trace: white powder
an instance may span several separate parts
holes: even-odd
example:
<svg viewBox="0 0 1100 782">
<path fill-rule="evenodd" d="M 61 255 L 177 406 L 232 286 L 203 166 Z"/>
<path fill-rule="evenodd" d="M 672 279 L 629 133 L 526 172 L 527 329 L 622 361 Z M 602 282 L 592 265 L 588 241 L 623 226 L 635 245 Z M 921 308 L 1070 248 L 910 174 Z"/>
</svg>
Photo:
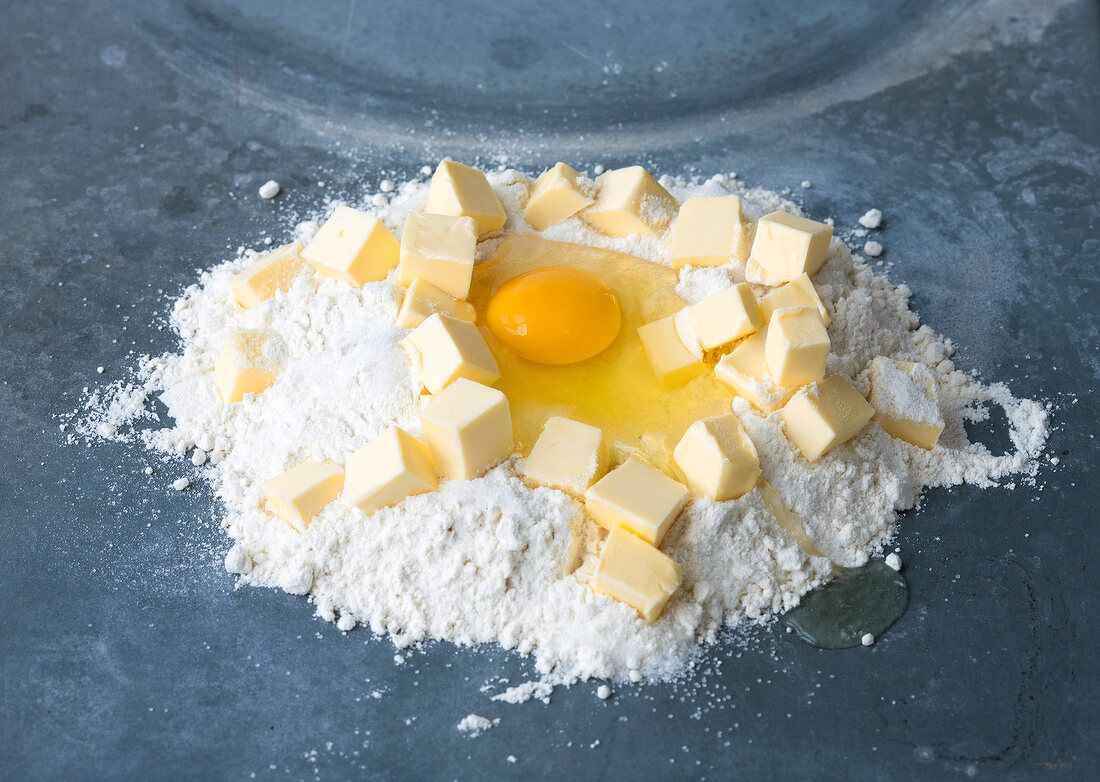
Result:
<svg viewBox="0 0 1100 782">
<path fill-rule="evenodd" d="M 874 208 L 867 211 L 864 215 L 860 217 L 858 221 L 860 225 L 867 229 L 876 229 L 880 227 L 883 217 L 882 213 L 878 208 Z"/>
<path fill-rule="evenodd" d="M 499 723 L 499 719 L 493 720 L 471 713 L 465 717 L 457 724 L 456 728 L 461 732 L 467 733 L 470 737 L 476 737 L 485 731 L 491 729 L 494 725 Z"/>
<path fill-rule="evenodd" d="M 259 196 L 264 199 L 267 200 L 275 198 L 280 193 L 280 187 L 279 183 L 273 180 L 269 180 L 262 185 L 261 185 L 258 191 Z"/>
<path fill-rule="evenodd" d="M 142 440 L 149 449 L 182 457 L 195 448 L 207 457 L 203 471 L 224 507 L 223 527 L 233 541 L 224 565 L 245 584 L 281 588 L 293 594 L 310 594 L 319 615 L 347 631 L 361 624 L 402 648 L 432 637 L 464 645 L 495 643 L 531 656 L 544 681 L 515 686 L 495 698 L 511 704 L 548 696 L 551 684 L 592 677 L 669 679 L 687 672 L 702 643 L 715 643 L 722 628 L 748 619 L 764 621 L 796 605 L 804 593 L 830 576 L 830 559 L 807 555 L 781 527 L 757 491 L 731 502 L 693 501 L 670 531 L 661 547 L 683 567 L 683 583 L 656 624 L 647 626 L 630 608 L 587 588 L 598 551 L 598 534 L 577 502 L 559 491 L 525 486 L 512 459 L 473 481 L 444 480 L 437 492 L 416 496 L 368 517 L 336 500 L 324 509 L 301 535 L 260 509 L 261 485 L 266 479 L 307 458 L 341 461 L 391 424 L 421 433 L 413 372 L 398 342 L 407 332 L 393 326 L 401 291 L 393 278 L 359 287 L 306 274 L 262 306 L 243 311 L 233 301 L 228 280 L 256 256 L 243 250 L 238 258 L 208 270 L 175 302 L 171 321 L 181 338 L 181 350 L 143 361 L 135 380 L 90 393 L 77 430 L 88 439 Z M 840 565 L 859 565 L 882 550 L 894 533 L 898 511 L 915 506 L 923 488 L 968 482 L 987 487 L 1013 472 L 1034 475 L 1047 434 L 1047 413 L 1037 402 L 1015 399 L 1004 385 L 985 386 L 953 368 L 950 346 L 908 310 L 909 288 L 891 285 L 834 239 L 829 260 L 813 280 L 832 317 L 828 371 L 844 374 L 865 394 L 869 389 L 868 365 L 878 354 L 921 364 L 935 377 L 945 428 L 937 447 L 928 452 L 889 436 L 875 424 L 815 463 L 807 463 L 788 441 L 779 415 L 761 417 L 739 398 L 731 403 L 759 450 L 764 473 L 789 508 L 801 515 L 813 544 Z M 237 327 L 272 330 L 285 351 L 285 367 L 269 390 L 240 404 L 221 403 L 210 371 L 228 333 Z M 768 191 L 752 190 L 724 175 L 697 183 L 662 177 L 675 197 L 738 193 L 751 220 L 777 208 L 798 213 L 797 206 Z M 605 247 L 667 264 L 667 239 L 609 238 L 574 217 L 544 232 L 545 237 Z M 373 197 L 367 208 L 395 232 L 426 197 L 427 182 L 413 181 Z M 999 456 L 968 440 L 963 422 L 983 419 L 991 402 L 1004 407 L 1014 450 Z M 685 269 L 676 290 L 691 303 L 743 280 L 743 270 L 733 265 L 714 269 Z M 517 171 L 500 171 L 489 176 L 510 218 L 504 232 L 531 232 L 522 215 L 529 180 Z M 174 423 L 154 429 L 135 425 L 156 419 L 146 403 L 158 395 Z M 473 734 L 493 724 L 471 714 L 458 727 Z M 309 239 L 318 226 L 314 219 L 296 226 L 294 238 Z M 580 527 L 588 538 L 577 566 L 574 534 Z M 477 257 L 490 258 L 500 237 L 480 243 Z"/>
</svg>

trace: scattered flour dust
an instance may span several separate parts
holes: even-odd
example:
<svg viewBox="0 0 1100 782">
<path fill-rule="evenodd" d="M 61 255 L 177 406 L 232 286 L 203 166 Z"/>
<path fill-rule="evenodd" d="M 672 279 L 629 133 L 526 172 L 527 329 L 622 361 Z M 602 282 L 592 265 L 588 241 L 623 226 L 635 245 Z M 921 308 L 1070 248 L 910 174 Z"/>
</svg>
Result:
<svg viewBox="0 0 1100 782">
<path fill-rule="evenodd" d="M 805 592 L 828 578 L 832 561 L 852 567 L 881 552 L 894 533 L 898 512 L 916 505 L 924 488 L 969 483 L 988 487 L 1014 472 L 1034 476 L 1047 435 L 1047 412 L 1035 401 L 1016 399 L 1004 385 L 984 385 L 953 367 L 951 346 L 908 310 L 910 290 L 881 277 L 837 239 L 814 283 L 832 315 L 828 372 L 844 374 L 864 393 L 869 392 L 868 366 L 879 354 L 924 365 L 935 379 L 945 428 L 937 446 L 928 452 L 888 436 L 876 423 L 814 464 L 807 463 L 786 438 L 779 415 L 760 417 L 740 398 L 731 403 L 758 448 L 765 477 L 804 521 L 813 544 L 830 559 L 808 556 L 778 524 L 757 491 L 729 503 L 695 499 L 668 534 L 662 548 L 683 567 L 683 583 L 656 624 L 646 625 L 626 606 L 587 588 L 596 557 L 592 548 L 571 573 L 576 525 L 587 525 L 579 503 L 559 491 L 528 487 L 517 477 L 518 455 L 472 481 L 443 480 L 438 491 L 409 498 L 369 517 L 337 500 L 325 508 L 302 535 L 262 510 L 261 483 L 304 459 L 341 461 L 391 424 L 421 433 L 415 378 L 398 341 L 407 333 L 393 325 L 402 293 L 394 278 L 357 287 L 305 273 L 264 305 L 243 311 L 233 301 L 228 280 L 257 256 L 250 250 L 205 272 L 175 303 L 170 320 L 180 339 L 180 352 L 144 359 L 132 380 L 91 392 L 75 428 L 83 437 L 143 442 L 147 448 L 185 459 L 197 449 L 204 454 L 202 470 L 224 507 L 223 527 L 233 541 L 224 565 L 243 582 L 310 596 L 319 615 L 348 631 L 360 623 L 403 648 L 432 637 L 463 645 L 494 643 L 532 657 L 542 680 L 513 687 L 494 699 L 512 704 L 549 696 L 551 685 L 595 677 L 618 680 L 669 679 L 685 674 L 702 645 L 716 641 L 722 628 L 748 620 L 765 621 L 796 605 Z M 286 348 L 287 364 L 270 389 L 239 404 L 223 405 L 215 389 L 212 368 L 228 332 L 238 327 L 272 329 Z M 738 193 L 752 221 L 776 208 L 799 213 L 795 204 L 722 175 L 703 182 L 661 177 L 676 197 Z M 613 249 L 667 263 L 667 239 L 609 238 L 573 218 L 544 231 L 545 237 Z M 405 215 L 423 204 L 428 184 L 414 180 L 362 205 L 399 235 Z M 963 423 L 987 418 L 990 403 L 1005 409 L 1014 450 L 1000 456 L 968 440 Z M 690 303 L 743 280 L 742 267 L 683 270 L 677 292 Z M 489 176 L 509 215 L 506 232 L 531 232 L 522 216 L 529 180 L 517 171 L 503 170 Z M 487 719 L 471 714 L 457 726 L 473 735 L 492 726 Z M 318 223 L 311 219 L 279 242 L 310 237 Z M 148 403 L 158 397 L 173 422 L 162 426 Z M 479 244 L 478 259 L 490 258 L 500 238 Z"/>
</svg>

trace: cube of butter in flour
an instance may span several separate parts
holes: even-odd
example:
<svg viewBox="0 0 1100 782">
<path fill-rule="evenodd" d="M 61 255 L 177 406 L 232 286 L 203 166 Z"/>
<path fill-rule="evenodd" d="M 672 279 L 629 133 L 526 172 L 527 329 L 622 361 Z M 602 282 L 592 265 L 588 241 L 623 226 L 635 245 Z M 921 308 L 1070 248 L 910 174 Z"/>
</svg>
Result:
<svg viewBox="0 0 1100 782">
<path fill-rule="evenodd" d="M 778 385 L 771 379 L 765 357 L 765 348 L 768 330 L 766 326 L 759 331 L 743 340 L 715 366 L 715 377 L 735 393 L 744 398 L 757 409 L 766 415 L 782 407 L 796 389 Z"/>
<path fill-rule="evenodd" d="M 746 268 L 746 278 L 751 282 L 772 285 L 792 280 L 803 273 L 812 275 L 818 271 L 826 260 L 833 231 L 833 226 L 778 211 L 768 214 L 759 220 Z"/>
<path fill-rule="evenodd" d="M 344 205 L 339 205 L 300 254 L 321 274 L 344 280 L 354 285 L 361 285 L 365 282 L 383 280 L 389 271 L 397 266 L 399 255 L 399 244 L 384 224 L 369 214 Z"/>
<path fill-rule="evenodd" d="M 609 472 L 584 493 L 586 510 L 595 521 L 609 531 L 620 525 L 652 545 L 659 546 L 666 532 L 676 519 L 688 500 L 689 494 L 687 487 L 655 468 L 631 456 L 623 464 Z"/>
<path fill-rule="evenodd" d="M 871 420 L 875 410 L 852 385 L 846 377 L 834 374 L 804 387 L 794 394 L 780 412 L 790 438 L 808 461 L 815 461 L 832 448 L 853 438 Z"/>
<path fill-rule="evenodd" d="M 944 421 L 939 407 L 936 380 L 931 370 L 922 364 L 898 361 L 880 356 L 872 360 L 870 367 L 871 392 L 870 403 L 876 412 L 875 419 L 884 430 L 893 436 L 926 449 L 934 447 L 944 427 Z"/>
<path fill-rule="evenodd" d="M 383 507 L 393 505 L 409 496 L 435 490 L 439 486 L 427 445 L 399 427 L 390 427 L 369 443 L 348 457 L 343 495 L 346 502 L 369 514 Z"/>
<path fill-rule="evenodd" d="M 621 527 L 613 528 L 604 543 L 597 567 L 590 581 L 591 588 L 596 592 L 607 595 L 634 608 L 643 620 L 651 624 L 658 619 L 669 599 L 680 586 L 682 577 L 680 565 L 662 552 Z"/>
<path fill-rule="evenodd" d="M 821 379 L 824 375 L 825 365 L 830 345 L 830 340 L 819 311 L 815 307 L 783 308 L 774 312 L 769 322 L 765 345 L 765 357 L 770 375 L 778 385 L 797 387 Z"/>
<path fill-rule="evenodd" d="M 693 353 L 679 340 L 674 323 L 674 316 L 669 316 L 641 326 L 636 330 L 651 366 L 661 383 L 667 386 L 681 385 L 703 372 L 706 368 L 700 354 Z"/>
<path fill-rule="evenodd" d="M 830 317 L 808 274 L 801 274 L 790 282 L 778 288 L 772 290 L 759 299 L 759 308 L 764 322 L 768 322 L 775 311 L 779 309 L 804 306 L 816 307 L 821 314 L 824 325 L 828 326 L 830 322 Z"/>
<path fill-rule="evenodd" d="M 605 473 L 608 467 L 608 452 L 602 431 L 598 428 L 563 417 L 555 416 L 548 419 L 523 467 L 523 475 L 532 482 L 580 495 Z"/>
<path fill-rule="evenodd" d="M 410 286 L 415 279 L 423 279 L 457 299 L 465 299 L 469 292 L 475 258 L 477 235 L 477 225 L 471 217 L 464 216 L 458 217 L 432 214 L 410 213 L 406 219 L 400 246 L 399 276 L 401 285 Z"/>
<path fill-rule="evenodd" d="M 300 533 L 306 530 L 314 516 L 341 493 L 344 482 L 344 470 L 339 464 L 326 460 L 304 462 L 265 482 L 262 491 L 268 508 Z"/>
<path fill-rule="evenodd" d="M 719 501 L 735 499 L 750 491 L 755 485 L 761 473 L 759 459 L 754 445 L 735 414 L 727 414 L 701 419 L 691 425 L 674 450 L 674 461 L 686 479 L 689 488 L 697 494 Z"/>
<path fill-rule="evenodd" d="M 623 237 L 635 234 L 654 237 L 664 230 L 676 212 L 678 205 L 675 199 L 641 165 L 608 171 L 599 180 L 600 188 L 596 202 L 585 212 L 585 219 L 593 226 L 612 237 Z"/>
<path fill-rule="evenodd" d="M 559 162 L 539 176 L 531 190 L 524 213 L 525 220 L 535 229 L 541 231 L 564 220 L 582 210 L 592 203 L 590 196 L 578 183 L 578 171 L 563 163 Z"/>
<path fill-rule="evenodd" d="M 448 159 L 440 162 L 432 178 L 423 211 L 433 214 L 470 217 L 476 222 L 478 239 L 502 228 L 507 218 L 506 212 L 483 172 Z"/>
<path fill-rule="evenodd" d="M 476 319 L 476 312 L 472 304 L 458 299 L 425 280 L 417 279 L 412 281 L 407 290 L 397 317 L 397 325 L 402 328 L 415 328 L 433 314 L 439 313 L 473 323 Z"/>
<path fill-rule="evenodd" d="M 444 477 L 469 479 L 510 454 L 513 446 L 512 422 L 507 399 L 502 392 L 465 378 L 459 378 L 431 400 L 420 414 L 425 437 L 437 474 Z"/>
<path fill-rule="evenodd" d="M 437 313 L 430 316 L 401 342 L 419 369 L 420 382 L 430 394 L 438 394 L 456 379 L 463 377 L 488 385 L 496 383 L 501 377 L 495 360 L 478 328 L 473 323 Z"/>
<path fill-rule="evenodd" d="M 764 324 L 755 296 L 750 286 L 742 283 L 726 289 L 680 311 L 673 316 L 677 335 L 687 349 L 699 357 L 706 351 L 718 349 L 759 330 Z"/>
<path fill-rule="evenodd" d="M 274 332 L 258 329 L 238 329 L 230 332 L 215 364 L 215 382 L 223 401 L 229 403 L 240 402 L 246 394 L 259 394 L 274 383 L 283 362 L 286 347 Z"/>
<path fill-rule="evenodd" d="M 670 244 L 670 257 L 673 267 L 679 269 L 687 265 L 699 267 L 724 265 L 733 261 L 747 261 L 750 248 L 750 229 L 744 218 L 740 198 L 734 195 L 720 196 L 698 196 L 687 199 L 681 206 L 672 229 Z"/>
<path fill-rule="evenodd" d="M 301 242 L 295 242 L 277 248 L 259 258 L 231 279 L 230 286 L 233 296 L 240 306 L 247 309 L 256 306 L 273 297 L 278 290 L 287 290 L 295 278 L 307 268 L 307 264 L 300 255 L 303 246 Z"/>
</svg>

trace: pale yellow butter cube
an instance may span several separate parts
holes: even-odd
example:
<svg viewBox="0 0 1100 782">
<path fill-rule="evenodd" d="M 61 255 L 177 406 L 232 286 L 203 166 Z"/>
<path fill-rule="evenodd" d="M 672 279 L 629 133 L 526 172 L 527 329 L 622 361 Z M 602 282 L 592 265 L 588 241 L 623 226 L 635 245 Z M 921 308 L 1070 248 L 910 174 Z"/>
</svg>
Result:
<svg viewBox="0 0 1100 782">
<path fill-rule="evenodd" d="M 744 218 L 740 198 L 734 195 L 721 196 L 698 196 L 687 199 L 681 206 L 672 230 L 670 244 L 670 258 L 673 266 L 678 269 L 688 265 L 702 267 L 723 265 L 736 260 L 744 262 L 749 257 L 750 243 L 750 229 Z"/>
<path fill-rule="evenodd" d="M 633 166 L 607 172 L 599 180 L 600 188 L 596 202 L 585 212 L 585 219 L 593 226 L 612 237 L 623 237 L 636 234 L 653 237 L 665 229 L 676 212 L 678 205 L 675 199 L 642 166 Z"/>
<path fill-rule="evenodd" d="M 300 254 L 303 246 L 301 242 L 294 242 L 275 249 L 261 257 L 233 277 L 230 282 L 230 289 L 235 299 L 241 307 L 248 309 L 256 306 L 273 297 L 278 290 L 287 290 L 295 278 L 304 271 L 307 265 Z"/>
<path fill-rule="evenodd" d="M 783 387 L 775 383 L 769 374 L 765 356 L 765 348 L 768 328 L 766 327 L 741 341 L 734 349 L 720 360 L 715 367 L 715 375 L 717 379 L 766 415 L 782 407 L 794 392 L 794 388 Z"/>
<path fill-rule="evenodd" d="M 437 394 L 458 378 L 463 377 L 488 385 L 496 383 L 501 377 L 494 358 L 478 328 L 472 323 L 438 313 L 430 316 L 401 342 L 418 368 L 421 384 L 430 394 Z"/>
<path fill-rule="evenodd" d="M 775 311 L 779 309 L 798 307 L 815 307 L 820 312 L 824 325 L 828 326 L 830 322 L 830 316 L 808 274 L 801 274 L 790 282 L 769 292 L 759 299 L 759 308 L 764 322 L 768 322 Z"/>
<path fill-rule="evenodd" d="M 764 216 L 757 224 L 755 237 L 746 267 L 746 278 L 751 282 L 773 285 L 792 280 L 802 274 L 814 275 L 826 261 L 833 232 L 832 226 L 779 211 Z"/>
<path fill-rule="evenodd" d="M 869 401 L 876 412 L 875 419 L 884 430 L 893 436 L 926 449 L 933 449 L 944 427 L 944 421 L 939 407 L 936 380 L 931 370 L 924 365 L 898 361 L 879 356 L 872 361 L 870 367 L 871 392 Z"/>
<path fill-rule="evenodd" d="M 548 419 L 523 467 L 523 474 L 529 480 L 538 484 L 580 495 L 606 472 L 609 460 L 607 448 L 602 431 L 598 428 L 563 417 L 555 416 Z"/>
<path fill-rule="evenodd" d="M 639 327 L 637 333 L 651 366 L 661 383 L 668 386 L 682 385 L 703 372 L 706 368 L 700 355 L 693 354 L 679 339 L 674 323 L 674 315 L 666 317 Z"/>
<path fill-rule="evenodd" d="M 853 438 L 871 420 L 875 410 L 852 385 L 847 378 L 834 374 L 806 386 L 793 395 L 780 412 L 790 438 L 808 461 L 815 461 L 832 448 Z"/>
<path fill-rule="evenodd" d="M 469 292 L 475 258 L 478 226 L 472 218 L 465 216 L 457 217 L 432 214 L 412 213 L 407 216 L 400 246 L 399 276 L 401 285 L 410 286 L 415 279 L 425 280 L 446 293 L 459 299 L 465 299 Z"/>
<path fill-rule="evenodd" d="M 681 342 L 695 355 L 701 356 L 703 352 L 719 349 L 760 329 L 764 324 L 755 296 L 750 286 L 741 283 L 711 296 L 674 314 L 674 325 Z"/>
<path fill-rule="evenodd" d="M 354 285 L 385 279 L 389 271 L 397 266 L 400 247 L 397 241 L 384 224 L 369 214 L 340 204 L 301 252 L 301 256 L 311 264 L 320 274 L 344 280 Z"/>
<path fill-rule="evenodd" d="M 821 379 L 824 375 L 825 365 L 830 345 L 830 340 L 819 311 L 811 306 L 776 310 L 769 321 L 765 345 L 765 356 L 770 376 L 779 385 L 797 387 Z"/>
<path fill-rule="evenodd" d="M 690 489 L 697 494 L 719 501 L 734 500 L 752 490 L 761 474 L 759 459 L 754 445 L 735 414 L 726 414 L 698 420 L 691 425 L 674 450 L 674 461 L 684 476 Z"/>
<path fill-rule="evenodd" d="M 607 595 L 634 608 L 643 620 L 651 624 L 658 619 L 668 601 L 682 583 L 681 566 L 667 555 L 621 527 L 615 527 L 605 541 L 596 569 L 590 581 L 591 588 L 596 592 Z"/>
<path fill-rule="evenodd" d="M 298 465 L 265 482 L 262 491 L 269 509 L 300 533 L 306 530 L 314 516 L 341 493 L 344 482 L 344 470 L 338 463 L 326 461 L 308 461 Z"/>
<path fill-rule="evenodd" d="M 524 215 L 526 221 L 536 230 L 541 231 L 566 219 L 589 206 L 593 201 L 578 183 L 578 172 L 570 166 L 560 162 L 539 176 L 530 193 Z"/>
<path fill-rule="evenodd" d="M 397 317 L 397 325 L 402 328 L 415 328 L 433 314 L 439 313 L 473 323 L 476 319 L 476 312 L 472 304 L 458 299 L 424 280 L 418 279 L 412 281 L 407 290 Z"/>
<path fill-rule="evenodd" d="M 494 233 L 502 228 L 507 218 L 506 212 L 483 172 L 477 169 L 449 160 L 443 160 L 438 166 L 432 178 L 423 212 L 434 214 L 470 217 L 476 222 L 478 238 Z"/>
<path fill-rule="evenodd" d="M 427 445 L 398 427 L 390 427 L 375 439 L 352 454 L 347 461 L 343 495 L 346 502 L 369 514 L 383 507 L 394 505 L 409 496 L 436 490 L 438 482 Z"/>
<path fill-rule="evenodd" d="M 513 444 L 512 422 L 507 399 L 501 391 L 464 378 L 459 378 L 431 400 L 420 414 L 425 437 L 437 474 L 444 477 L 470 479 L 486 468 L 505 458 L 512 452 Z"/>
<path fill-rule="evenodd" d="M 215 364 L 215 382 L 223 401 L 229 403 L 240 402 L 246 394 L 259 394 L 274 383 L 283 362 L 285 347 L 274 332 L 257 329 L 238 329 L 230 332 Z"/>
<path fill-rule="evenodd" d="M 609 531 L 620 525 L 652 545 L 659 546 L 666 532 L 676 519 L 687 502 L 689 495 L 688 488 L 656 468 L 631 457 L 620 466 L 609 472 L 584 493 L 586 510 L 595 521 Z"/>
</svg>

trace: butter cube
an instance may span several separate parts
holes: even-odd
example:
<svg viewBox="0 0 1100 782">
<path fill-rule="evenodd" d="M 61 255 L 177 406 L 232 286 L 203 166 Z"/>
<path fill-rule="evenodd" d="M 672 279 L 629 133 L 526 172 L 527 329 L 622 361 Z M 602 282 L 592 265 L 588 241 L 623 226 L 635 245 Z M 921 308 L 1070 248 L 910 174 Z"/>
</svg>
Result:
<svg viewBox="0 0 1100 782">
<path fill-rule="evenodd" d="M 402 342 L 419 370 L 421 384 L 430 394 L 437 394 L 458 378 L 463 377 L 488 385 L 496 383 L 500 378 L 498 367 L 485 341 L 477 327 L 472 323 L 437 313 L 430 316 L 407 337 Z"/>
<path fill-rule="evenodd" d="M 352 454 L 347 460 L 344 493 L 344 500 L 369 515 L 381 508 L 395 504 L 408 496 L 436 490 L 438 482 L 427 446 L 404 430 L 391 426 L 375 439 Z"/>
<path fill-rule="evenodd" d="M 301 242 L 295 242 L 277 248 L 261 257 L 233 277 L 230 282 L 231 292 L 240 306 L 246 309 L 254 307 L 273 297 L 278 290 L 287 290 L 295 278 L 305 270 L 307 264 L 300 255 L 302 248 Z"/>
<path fill-rule="evenodd" d="M 402 286 L 410 286 L 415 279 L 423 279 L 457 299 L 465 299 L 469 292 L 475 258 L 477 235 L 477 223 L 468 216 L 456 217 L 432 214 L 410 213 L 406 219 L 400 247 L 399 279 Z"/>
<path fill-rule="evenodd" d="M 688 500 L 688 488 L 656 468 L 631 457 L 621 465 L 608 473 L 584 493 L 586 510 L 599 525 L 609 530 L 622 526 L 653 546 L 659 546 L 667 530 L 676 519 Z"/>
<path fill-rule="evenodd" d="M 801 274 L 788 283 L 765 294 L 759 301 L 759 308 L 764 322 L 768 322 L 775 311 L 779 309 L 808 306 L 817 308 L 821 315 L 824 325 L 828 326 L 830 322 L 830 316 L 808 274 Z"/>
<path fill-rule="evenodd" d="M 623 237 L 635 234 L 653 237 L 665 229 L 677 209 L 677 201 L 642 166 L 632 166 L 607 172 L 600 178 L 600 188 L 597 200 L 585 214 L 585 219 L 593 226 L 612 237 Z"/>
<path fill-rule="evenodd" d="M 661 383 L 667 386 L 672 386 L 684 384 L 705 370 L 701 355 L 697 355 L 688 350 L 678 337 L 674 323 L 674 316 L 669 316 L 641 326 L 636 330 L 651 366 Z"/>
<path fill-rule="evenodd" d="M 339 464 L 328 460 L 304 462 L 263 483 L 262 492 L 269 509 L 300 533 L 306 530 L 314 516 L 341 493 L 344 482 L 344 470 Z"/>
<path fill-rule="evenodd" d="M 615 527 L 605 541 L 597 567 L 590 581 L 591 588 L 596 592 L 607 595 L 634 608 L 643 620 L 651 625 L 658 619 L 668 601 L 682 583 L 681 566 L 662 552 L 621 527 Z"/>
<path fill-rule="evenodd" d="M 433 314 L 439 313 L 473 323 L 476 319 L 476 312 L 472 304 L 458 299 L 425 280 L 415 279 L 409 285 L 397 317 L 397 325 L 402 328 L 415 328 Z"/>
<path fill-rule="evenodd" d="M 802 274 L 812 275 L 818 271 L 826 260 L 833 231 L 833 226 L 778 211 L 764 216 L 757 224 L 755 236 L 746 269 L 746 278 L 751 282 L 773 285 L 792 280 Z"/>
<path fill-rule="evenodd" d="M 470 217 L 476 222 L 478 239 L 502 228 L 507 218 L 506 212 L 483 172 L 450 160 L 443 160 L 438 166 L 432 178 L 423 212 L 432 214 Z"/>
<path fill-rule="evenodd" d="M 782 407 L 794 392 L 794 388 L 780 386 L 771 379 L 765 357 L 765 348 L 768 329 L 766 325 L 762 330 L 744 339 L 715 365 L 715 375 L 717 379 L 766 415 Z"/>
<path fill-rule="evenodd" d="M 389 271 L 397 266 L 399 255 L 399 243 L 384 225 L 369 214 L 340 204 L 300 254 L 321 274 L 344 280 L 354 285 L 385 279 Z"/>
<path fill-rule="evenodd" d="M 273 332 L 259 329 L 239 329 L 231 331 L 215 364 L 215 382 L 223 401 L 227 403 L 240 402 L 245 394 L 259 394 L 274 383 L 283 361 L 285 346 Z"/>
<path fill-rule="evenodd" d="M 815 461 L 832 448 L 853 438 L 871 420 L 875 410 L 852 385 L 847 378 L 834 374 L 804 387 L 791 398 L 780 412 L 790 438 L 808 461 Z"/>
<path fill-rule="evenodd" d="M 734 195 L 712 197 L 698 196 L 687 199 L 681 206 L 672 230 L 670 256 L 673 266 L 678 269 L 688 265 L 699 267 L 723 265 L 735 260 L 746 261 L 750 250 L 750 230 L 744 218 L 740 198 Z"/>
<path fill-rule="evenodd" d="M 770 375 L 778 385 L 797 387 L 823 378 L 830 341 L 819 311 L 814 307 L 783 308 L 774 313 L 769 323 L 765 346 L 765 355 Z"/>
<path fill-rule="evenodd" d="M 684 476 L 690 489 L 696 493 L 718 501 L 733 500 L 752 490 L 761 474 L 759 459 L 754 445 L 735 414 L 726 414 L 698 420 L 691 425 L 674 450 L 674 461 Z"/>
<path fill-rule="evenodd" d="M 755 296 L 750 286 L 741 283 L 711 296 L 677 313 L 674 317 L 674 325 L 681 342 L 695 355 L 700 356 L 706 351 L 718 349 L 759 330 L 764 324 Z"/>
<path fill-rule="evenodd" d="M 560 162 L 539 176 L 530 193 L 524 215 L 526 221 L 536 230 L 541 231 L 564 220 L 589 206 L 593 201 L 578 183 L 578 171 L 565 164 Z"/>
<path fill-rule="evenodd" d="M 579 495 L 587 489 L 607 471 L 609 458 L 602 431 L 596 427 L 555 415 L 549 418 L 524 465 L 523 474 L 529 480 L 535 483 Z"/>
<path fill-rule="evenodd" d="M 459 378 L 432 399 L 420 414 L 425 436 L 437 473 L 444 477 L 467 479 L 473 478 L 484 469 L 505 458 L 511 453 L 513 445 L 512 421 L 507 400 L 502 392 L 465 378 Z"/>
<path fill-rule="evenodd" d="M 934 447 L 944 427 L 944 421 L 938 403 L 936 380 L 931 370 L 924 365 L 898 361 L 879 356 L 872 361 L 870 367 L 871 390 L 870 403 L 876 412 L 875 419 L 884 430 L 893 436 L 925 449 Z"/>
</svg>

